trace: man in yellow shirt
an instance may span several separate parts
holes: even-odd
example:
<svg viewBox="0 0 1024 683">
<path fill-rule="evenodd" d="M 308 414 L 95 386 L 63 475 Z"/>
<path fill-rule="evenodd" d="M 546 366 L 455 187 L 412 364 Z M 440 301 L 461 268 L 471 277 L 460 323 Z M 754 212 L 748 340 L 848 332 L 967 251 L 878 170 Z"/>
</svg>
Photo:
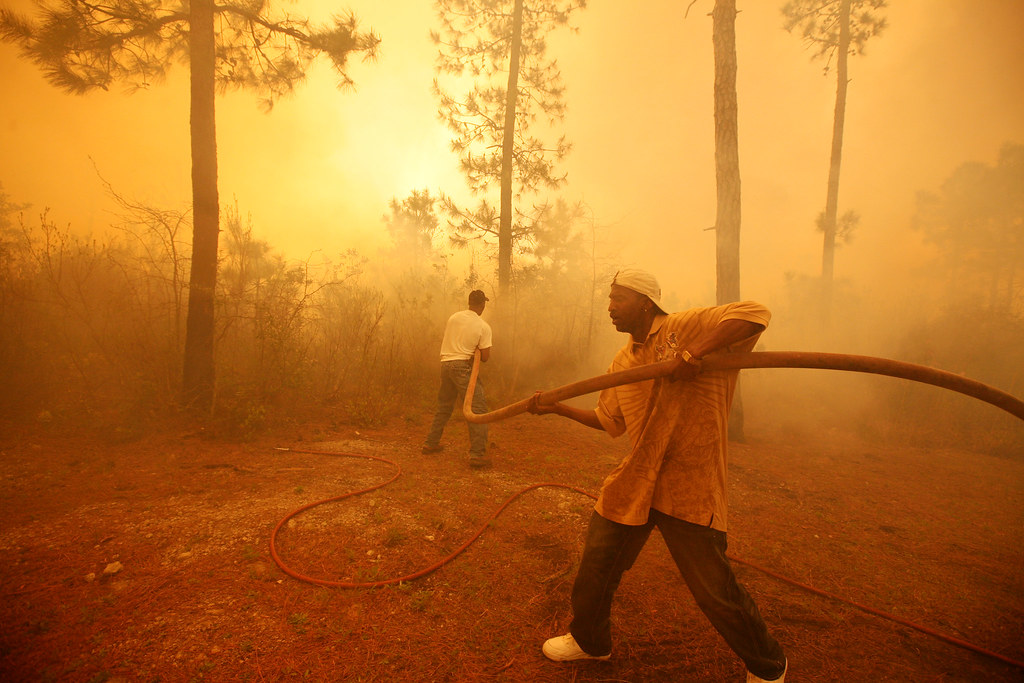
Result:
<svg viewBox="0 0 1024 683">
<path fill-rule="evenodd" d="M 697 604 L 747 667 L 747 682 L 784 681 L 787 662 L 780 645 L 769 633 L 752 598 L 738 582 L 726 557 L 726 477 L 728 417 L 738 371 L 701 372 L 701 359 L 710 353 L 751 351 L 770 319 L 770 312 L 758 303 L 743 302 L 666 314 L 660 306 L 660 288 L 654 276 L 637 269 L 620 270 L 612 281 L 608 310 L 615 328 L 631 337 L 616 355 L 608 372 L 679 358 L 671 376 L 602 390 L 596 410 L 585 410 L 562 404 L 540 404 L 535 395 L 529 410 L 536 414 L 555 413 L 616 436 L 629 433 L 632 450 L 605 480 L 592 518 L 572 595 L 573 618 L 569 634 L 547 640 L 542 651 L 551 660 L 608 659 L 612 646 L 610 622 L 611 603 L 623 573 L 631 567 L 654 527 L 658 527 Z"/>
</svg>

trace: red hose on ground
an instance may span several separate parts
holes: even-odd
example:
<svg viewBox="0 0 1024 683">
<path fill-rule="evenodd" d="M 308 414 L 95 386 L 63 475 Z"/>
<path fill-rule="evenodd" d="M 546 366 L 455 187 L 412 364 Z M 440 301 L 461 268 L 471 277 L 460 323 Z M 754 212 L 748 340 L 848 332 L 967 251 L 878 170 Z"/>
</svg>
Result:
<svg viewBox="0 0 1024 683">
<path fill-rule="evenodd" d="M 1024 420 L 1024 402 L 1009 394 L 981 383 L 952 373 L 913 364 L 872 357 L 806 352 L 753 352 L 710 356 L 703 361 L 703 371 L 734 370 L 753 368 L 806 368 L 840 370 L 886 375 L 935 385 L 983 400 Z M 276 546 L 278 533 L 290 519 L 313 507 L 346 499 L 384 487 L 401 476 L 401 466 L 390 460 L 372 455 L 281 448 L 286 451 L 362 458 L 387 463 L 396 469 L 394 476 L 375 486 L 309 504 L 295 510 L 280 520 L 271 533 L 270 542 L 271 556 L 280 569 L 293 578 L 318 585 L 345 588 L 372 588 L 418 579 L 437 570 L 465 551 L 510 504 L 527 492 L 544 487 L 565 488 L 593 498 L 589 492 L 569 485 L 554 483 L 535 484 L 519 491 L 506 500 L 464 544 L 437 563 L 409 575 L 374 582 L 348 582 L 308 577 L 288 567 L 279 556 Z M 663 377 L 676 365 L 672 360 L 594 377 L 542 393 L 542 403 L 553 403 L 613 386 Z M 786 583 L 909 627 L 944 641 L 1024 669 L 1024 663 L 878 610 L 856 603 L 787 578 L 744 560 L 729 556 L 732 561 L 752 568 Z M 478 350 L 462 410 L 467 421 L 478 423 L 497 421 L 527 411 L 529 398 L 484 414 L 473 414 L 471 404 L 480 362 Z"/>
<path fill-rule="evenodd" d="M 379 489 L 395 481 L 402 473 L 399 465 L 393 461 L 376 456 L 326 451 L 281 448 L 277 450 L 301 453 L 353 457 L 375 460 L 395 467 L 395 474 L 390 479 L 374 486 L 316 502 L 303 506 L 293 511 L 280 520 L 271 533 L 270 542 L 270 550 L 273 560 L 283 572 L 296 579 L 306 582 L 324 586 L 344 588 L 371 588 L 411 581 L 430 574 L 451 561 L 463 552 L 482 535 L 492 521 L 498 517 L 511 503 L 524 494 L 532 490 L 544 487 L 563 488 L 593 497 L 583 489 L 564 484 L 556 483 L 541 483 L 532 485 L 519 491 L 506 500 L 483 524 L 475 533 L 458 548 L 447 556 L 429 567 L 407 575 L 390 579 L 368 582 L 348 582 L 316 578 L 305 575 L 288 567 L 279 556 L 276 546 L 276 540 L 280 531 L 288 521 L 308 509 L 331 502 L 336 502 Z"/>
<path fill-rule="evenodd" d="M 413 580 L 424 577 L 452 561 L 478 539 L 495 519 L 499 516 L 518 498 L 530 491 L 546 487 L 567 489 L 596 500 L 596 496 L 579 487 L 558 483 L 538 483 L 522 489 L 511 496 L 485 520 L 479 529 L 457 549 L 433 565 L 404 576 L 372 582 L 348 582 L 310 577 L 288 567 L 280 557 L 276 545 L 277 536 L 288 521 L 303 512 L 317 506 L 350 498 L 382 488 L 396 480 L 402 473 L 401 467 L 392 460 L 372 455 L 315 450 L 281 448 L 277 450 L 299 453 L 352 457 L 378 461 L 392 466 L 395 470 L 395 475 L 383 482 L 367 488 L 308 504 L 296 509 L 280 520 L 271 533 L 270 550 L 273 560 L 284 573 L 298 580 L 322 586 L 345 588 L 374 588 Z M 879 610 L 846 599 L 799 582 L 759 566 L 751 562 L 729 555 L 730 561 L 752 568 L 780 581 L 814 594 L 834 600 L 870 614 L 895 622 L 959 647 L 993 658 L 1024 670 L 1024 661 L 1018 661 L 995 652 Z"/>
<path fill-rule="evenodd" d="M 1015 660 L 990 650 L 985 649 L 971 643 L 939 632 L 929 628 L 885 612 L 846 599 L 834 594 L 806 585 L 742 559 L 729 556 L 730 561 L 750 567 L 780 581 L 817 595 L 829 598 L 868 613 L 914 629 L 928 635 L 965 649 L 997 659 L 1005 663 L 1024 669 L 1024 661 Z"/>
</svg>

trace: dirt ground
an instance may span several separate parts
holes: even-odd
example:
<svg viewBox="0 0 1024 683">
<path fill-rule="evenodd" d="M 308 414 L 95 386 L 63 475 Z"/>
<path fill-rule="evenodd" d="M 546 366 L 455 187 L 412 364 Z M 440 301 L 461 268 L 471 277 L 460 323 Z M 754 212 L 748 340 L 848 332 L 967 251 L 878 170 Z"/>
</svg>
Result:
<svg viewBox="0 0 1024 683">
<path fill-rule="evenodd" d="M 554 416 L 521 416 L 491 426 L 493 468 L 476 472 L 467 467 L 465 425 L 450 424 L 443 453 L 424 457 L 419 451 L 427 416 L 413 415 L 372 431 L 318 420 L 275 428 L 243 442 L 176 424 L 133 438 L 51 425 L 0 424 L 1 679 L 5 681 L 742 681 L 744 668 L 698 612 L 656 533 L 621 587 L 614 612 L 615 648 L 611 662 L 550 663 L 539 653 L 542 640 L 566 631 L 571 585 L 592 500 L 567 488 L 545 487 L 524 493 L 495 520 L 488 519 L 507 498 L 533 483 L 562 483 L 596 492 L 626 444 Z M 757 428 L 731 450 L 730 556 L 790 659 L 789 681 L 1023 681 L 1024 669 L 768 575 L 756 567 L 1020 662 L 1024 656 L 1024 460 L 951 449 L 892 447 L 840 430 L 805 433 Z M 301 506 L 375 486 L 396 472 L 388 463 L 343 454 L 383 457 L 401 467 L 402 476 L 382 489 L 313 507 L 283 524 L 275 547 L 295 574 L 359 584 L 407 576 L 448 556 L 483 526 L 486 532 L 462 554 L 423 578 L 377 588 L 331 588 L 291 577 L 273 561 L 269 541 L 276 524 Z"/>
</svg>

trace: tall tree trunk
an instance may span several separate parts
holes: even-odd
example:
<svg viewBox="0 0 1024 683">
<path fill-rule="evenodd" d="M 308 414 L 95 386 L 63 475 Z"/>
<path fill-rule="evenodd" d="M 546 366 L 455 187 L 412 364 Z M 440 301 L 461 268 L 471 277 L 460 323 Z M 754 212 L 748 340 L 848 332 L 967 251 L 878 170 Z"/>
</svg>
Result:
<svg viewBox="0 0 1024 683">
<path fill-rule="evenodd" d="M 717 203 L 716 216 L 716 298 L 718 305 L 740 300 L 740 261 L 741 187 L 738 154 L 738 110 L 736 86 L 737 63 L 735 33 L 735 19 L 737 14 L 735 0 L 716 0 L 712 15 L 715 74 L 714 85 L 715 147 Z M 729 438 L 735 441 L 743 441 L 745 437 L 743 407 L 738 383 L 729 420 Z"/>
<path fill-rule="evenodd" d="M 832 287 L 834 272 L 834 257 L 838 209 L 838 198 L 848 80 L 848 60 L 850 41 L 850 14 L 851 0 L 840 0 L 840 40 L 837 52 L 837 84 L 832 141 L 826 203 L 823 224 L 824 231 L 822 265 L 823 297 L 824 314 L 828 319 L 831 309 Z"/>
<path fill-rule="evenodd" d="M 215 53 L 213 0 L 192 0 L 190 8 L 190 63 L 191 97 L 190 126 L 192 160 L 193 238 L 183 375 L 183 401 L 199 411 L 212 409 L 215 374 L 214 361 L 214 296 L 216 284 L 219 219 L 215 117 Z"/>
<path fill-rule="evenodd" d="M 584 354 L 585 361 L 589 363 L 591 359 L 594 323 L 596 316 L 597 299 L 596 298 L 598 284 L 597 271 L 596 244 L 596 228 L 592 214 L 591 217 L 590 225 L 591 233 L 591 251 L 590 255 L 591 269 L 588 318 Z"/>
<path fill-rule="evenodd" d="M 507 291 L 511 281 L 512 243 L 512 195 L 516 114 L 523 20 L 524 0 L 515 0 L 506 99 L 503 137 L 500 197 L 500 216 L 498 242 L 498 274 L 499 294 L 504 295 Z"/>
<path fill-rule="evenodd" d="M 741 209 L 740 202 L 740 178 L 738 154 L 738 111 L 736 87 L 737 60 L 735 38 L 735 23 L 736 11 L 735 0 L 716 0 L 712 16 L 715 71 L 714 94 L 715 140 L 717 204 L 716 223 L 717 303 L 721 304 L 738 301 L 740 296 L 740 280 L 739 257 Z"/>
</svg>

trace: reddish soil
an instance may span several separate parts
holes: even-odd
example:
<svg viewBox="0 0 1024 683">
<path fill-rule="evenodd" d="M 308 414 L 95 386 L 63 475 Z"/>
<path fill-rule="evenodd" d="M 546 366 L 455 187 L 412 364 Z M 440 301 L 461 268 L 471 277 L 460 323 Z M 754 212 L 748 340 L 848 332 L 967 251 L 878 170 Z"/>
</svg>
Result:
<svg viewBox="0 0 1024 683">
<path fill-rule="evenodd" d="M 270 556 L 269 539 L 277 522 L 300 506 L 365 488 L 390 477 L 389 465 L 366 459 L 297 452 L 301 449 L 381 456 L 401 465 L 403 476 L 382 490 L 312 508 L 284 526 L 277 542 L 283 560 L 299 573 L 326 579 L 363 582 L 403 576 L 435 563 L 466 541 L 510 495 L 535 482 L 560 482 L 595 492 L 626 444 L 555 417 L 520 416 L 491 427 L 493 468 L 479 472 L 467 468 L 465 425 L 451 424 L 445 452 L 430 457 L 419 453 L 426 418 L 416 415 L 378 429 L 292 425 L 239 443 L 192 429 L 170 427 L 127 441 L 49 426 L 0 425 L 2 632 L 0 636 L 0 680 L 17 681 L 742 681 L 744 668 L 695 608 L 657 533 L 622 584 L 614 611 L 616 643 L 612 661 L 554 664 L 539 653 L 543 639 L 566 632 L 570 590 L 592 501 L 560 487 L 537 489 L 516 500 L 465 553 L 422 579 L 380 588 L 331 588 L 297 580 L 283 573 Z M 1024 681 L 1023 669 L 771 577 L 740 560 L 1018 661 L 1024 660 L 1024 460 L 951 449 L 892 447 L 840 432 L 808 434 L 748 428 L 748 440 L 731 451 L 730 555 L 790 659 L 789 681 Z"/>
</svg>

